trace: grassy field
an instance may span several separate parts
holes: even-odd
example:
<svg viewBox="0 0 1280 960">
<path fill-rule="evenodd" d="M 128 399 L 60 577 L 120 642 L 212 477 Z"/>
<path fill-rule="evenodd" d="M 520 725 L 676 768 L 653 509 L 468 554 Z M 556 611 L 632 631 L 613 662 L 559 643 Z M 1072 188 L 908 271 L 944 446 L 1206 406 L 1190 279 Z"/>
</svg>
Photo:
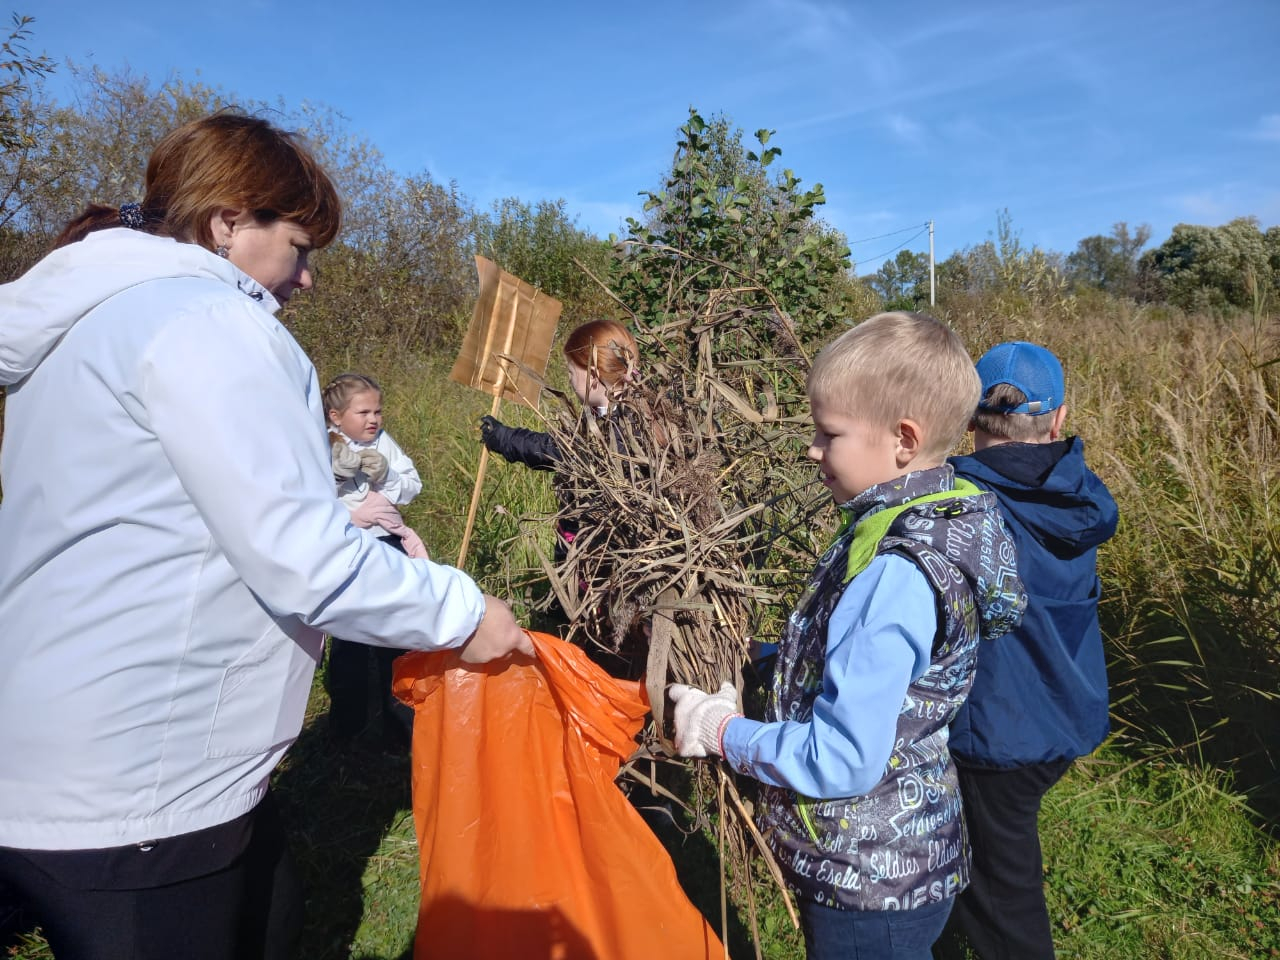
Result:
<svg viewBox="0 0 1280 960">
<path fill-rule="evenodd" d="M 1227 321 L 1100 301 L 1045 315 L 1014 304 L 953 304 L 948 314 L 976 355 L 999 339 L 1037 339 L 1061 355 L 1068 373 L 1069 430 L 1086 437 L 1088 459 L 1111 487 L 1122 509 L 1121 531 L 1100 553 L 1116 735 L 1094 756 L 1079 763 L 1047 798 L 1042 817 L 1048 898 L 1060 957 L 1088 960 L 1280 957 L 1280 848 L 1272 832 L 1280 807 L 1274 732 L 1280 725 L 1280 409 L 1280 364 L 1264 365 L 1280 354 L 1277 326 L 1249 316 Z M 311 959 L 408 957 L 412 948 L 417 908 L 417 858 L 408 806 L 408 762 L 372 736 L 339 751 L 322 734 L 327 701 L 318 679 L 303 736 L 275 780 L 309 892 L 309 921 L 302 955 Z M 475 424 L 490 399 L 446 381 L 448 363 L 399 359 L 354 364 L 380 376 L 387 388 L 388 427 L 419 465 L 425 491 L 406 513 L 436 557 L 455 561 L 479 451 Z M 550 538 L 543 516 L 555 507 L 548 476 L 491 462 L 467 567 L 495 593 L 514 595 L 518 607 L 533 597 L 531 538 Z M 668 844 L 690 896 L 719 927 L 718 872 L 705 835 L 692 829 Z M 800 958 L 804 952 L 775 895 L 758 877 L 753 889 L 764 904 L 759 945 L 766 958 Z M 731 892 L 730 942 L 734 957 L 752 957 L 740 880 Z M 9 956 L 29 960 L 48 956 L 37 936 L 10 948 Z M 506 407 L 504 417 L 534 425 L 532 416 Z"/>
<path fill-rule="evenodd" d="M 1117 735 L 1095 756 L 1079 763 L 1047 799 L 1042 819 L 1048 896 L 1060 956 L 1085 958 L 1280 957 L 1280 849 L 1267 831 L 1280 802 L 1272 744 L 1280 715 L 1274 694 L 1280 648 L 1277 571 L 1280 505 L 1276 367 L 1257 366 L 1277 354 L 1276 328 L 1243 317 L 1232 324 L 1106 303 L 1096 314 L 1007 321 L 977 309 L 950 316 L 973 347 L 1015 337 L 1043 341 L 1063 357 L 1069 376 L 1070 429 L 1087 437 L 1089 458 L 1122 504 L 1122 528 L 1101 558 Z M 473 426 L 489 400 L 445 381 L 443 363 L 393 377 L 388 389 L 389 426 L 415 450 L 429 450 L 425 491 L 409 515 L 446 559 L 454 558 L 478 453 Z M 490 465 L 469 567 L 496 590 L 505 590 L 531 562 L 526 538 L 549 535 L 544 521 L 519 522 L 553 509 L 548 477 L 499 462 Z M 411 826 L 403 818 L 384 834 L 362 879 L 366 910 L 345 954 L 308 939 L 320 956 L 398 957 L 404 921 L 384 918 L 399 884 L 415 885 Z M 707 840 L 696 832 L 671 850 L 691 898 L 719 926 L 718 883 Z M 758 879 L 755 891 L 769 906 L 761 920 L 761 950 L 768 958 L 802 957 L 800 941 L 766 883 Z M 732 910 L 729 937 L 735 956 L 752 956 L 744 911 Z"/>
</svg>

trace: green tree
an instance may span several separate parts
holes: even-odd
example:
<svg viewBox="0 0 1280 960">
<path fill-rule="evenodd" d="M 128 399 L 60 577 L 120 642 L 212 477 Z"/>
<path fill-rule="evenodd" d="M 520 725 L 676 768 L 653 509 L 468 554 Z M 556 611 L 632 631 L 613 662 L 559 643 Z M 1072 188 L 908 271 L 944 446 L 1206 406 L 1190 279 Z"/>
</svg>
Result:
<svg viewBox="0 0 1280 960">
<path fill-rule="evenodd" d="M 892 260 L 886 260 L 876 272 L 867 278 L 868 284 L 883 301 L 885 310 L 916 310 L 927 304 L 929 299 L 929 259 L 927 254 L 903 250 Z"/>
<path fill-rule="evenodd" d="M 1127 223 L 1122 221 L 1114 225 L 1110 236 L 1096 235 L 1080 240 L 1076 250 L 1066 259 L 1066 271 L 1069 282 L 1075 287 L 1090 287 L 1123 297 L 1137 297 L 1139 289 L 1139 255 L 1150 239 L 1150 226 L 1143 224 L 1131 233 Z"/>
<path fill-rule="evenodd" d="M 74 93 L 70 106 L 28 97 L 27 108 L 44 117 L 38 138 L 0 157 L 0 222 L 32 234 L 49 235 L 90 202 L 113 204 L 140 198 L 147 160 L 157 141 L 177 126 L 226 107 L 266 116 L 280 126 L 300 132 L 336 181 L 345 203 L 344 238 L 363 246 L 383 228 L 379 198 L 394 187 L 394 180 L 376 148 L 347 132 L 344 120 L 329 108 L 308 105 L 294 112 L 284 104 L 242 99 L 221 89 L 174 75 L 156 86 L 148 77 L 125 68 L 112 72 L 98 68 L 84 69 L 71 65 Z"/>
<path fill-rule="evenodd" d="M 428 176 L 404 177 L 390 171 L 376 147 L 349 132 L 345 120 L 329 108 L 308 105 L 294 112 L 285 105 L 243 100 L 219 89 L 173 77 L 158 85 L 126 69 L 111 73 L 100 69 L 82 70 L 72 67 L 74 90 L 70 105 L 46 102 L 27 90 L 24 109 L 43 118 L 38 137 L 0 155 L 0 269 L 7 280 L 28 267 L 45 250 L 52 235 L 89 202 L 113 204 L 140 198 L 147 159 L 159 139 L 178 125 L 227 107 L 267 116 L 277 125 L 300 132 L 335 181 L 344 200 L 344 227 L 337 243 L 316 255 L 317 290 L 290 303 L 285 312 L 300 340 L 321 366 L 343 366 L 380 351 L 426 350 L 453 337 L 475 291 L 475 270 L 470 260 L 472 208 L 455 184 L 439 185 Z"/>
<path fill-rule="evenodd" d="M 364 229 L 315 255 L 316 289 L 299 301 L 292 321 L 299 340 L 321 367 L 345 367 L 386 356 L 421 355 L 454 345 L 475 295 L 477 273 L 470 258 L 472 205 L 455 184 L 438 184 L 426 172 L 390 182 L 385 191 L 355 207 L 354 214 L 380 226 Z"/>
<path fill-rule="evenodd" d="M 578 227 L 576 220 L 567 214 L 564 200 L 529 203 L 511 196 L 494 203 L 489 211 L 476 214 L 472 227 L 475 252 L 492 260 L 502 268 L 560 300 L 563 304 L 562 323 L 572 325 L 593 317 L 614 312 L 615 305 L 599 283 L 607 277 L 610 261 L 610 246 Z"/>
<path fill-rule="evenodd" d="M 222 92 L 201 84 L 186 84 L 175 78 L 153 90 L 147 78 L 124 70 L 112 74 L 97 68 L 86 71 L 71 67 L 76 89 L 73 107 L 30 98 L 25 109 L 43 119 L 38 134 L 27 143 L 0 156 L 0 223 L 35 237 L 47 238 L 91 202 L 115 204 L 140 198 L 146 162 L 156 142 L 173 127 L 226 105 Z"/>
<path fill-rule="evenodd" d="M 0 152 L 26 147 L 33 143 L 39 124 L 38 118 L 29 113 L 31 82 L 52 73 L 55 68 L 53 61 L 44 53 L 33 57 L 27 46 L 34 18 L 13 13 L 9 35 L 0 43 Z"/>
<path fill-rule="evenodd" d="M 644 193 L 646 221 L 628 220 L 629 231 L 614 269 L 615 287 L 624 301 L 646 322 L 657 322 L 672 312 L 696 313 L 710 299 L 734 291 L 738 309 L 773 311 L 773 322 L 797 331 L 803 340 L 821 333 L 858 290 L 850 277 L 849 249 L 844 237 L 815 217 L 825 198 L 821 184 L 802 190 L 800 178 L 789 168 L 773 177 L 770 167 L 782 152 L 770 143 L 773 131 L 762 129 L 755 133 L 758 150 L 743 147 L 742 133 L 721 116 L 708 122 L 693 109 L 680 129 L 672 166 L 659 190 Z"/>
<path fill-rule="evenodd" d="M 950 297 L 996 295 L 998 309 L 1008 313 L 1027 307 L 1070 309 L 1064 263 L 1060 254 L 1024 246 L 1007 209 L 998 214 L 995 236 L 982 243 L 959 250 L 939 267 L 940 287 Z"/>
<path fill-rule="evenodd" d="M 1255 217 L 1243 217 L 1218 227 L 1178 224 L 1164 243 L 1143 255 L 1142 263 L 1158 280 L 1160 290 L 1169 302 L 1188 310 L 1219 310 L 1230 307 L 1253 309 L 1260 303 L 1274 297 L 1280 285 L 1280 232 L 1273 228 L 1264 235 Z"/>
</svg>

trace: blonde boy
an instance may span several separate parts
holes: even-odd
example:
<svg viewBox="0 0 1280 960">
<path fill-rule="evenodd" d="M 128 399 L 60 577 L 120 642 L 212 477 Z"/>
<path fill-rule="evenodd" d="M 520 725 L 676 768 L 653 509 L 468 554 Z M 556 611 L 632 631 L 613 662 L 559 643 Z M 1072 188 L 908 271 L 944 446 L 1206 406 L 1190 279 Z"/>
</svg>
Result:
<svg viewBox="0 0 1280 960">
<path fill-rule="evenodd" d="M 943 927 L 955 896 L 967 882 L 969 857 L 956 778 L 947 747 L 947 727 L 972 683 L 978 639 L 997 636 L 1016 624 L 1025 601 L 1015 568 L 1012 543 L 996 513 L 994 497 L 956 479 L 944 456 L 963 435 L 979 399 L 979 380 L 960 339 L 942 323 L 923 314 L 889 313 L 873 317 L 838 337 L 817 356 L 807 385 L 816 433 L 808 453 L 845 518 L 832 545 L 822 554 L 785 630 L 764 723 L 742 717 L 731 682 L 713 694 L 673 684 L 677 749 L 685 756 L 722 755 L 735 770 L 762 781 L 758 820 L 799 902 L 810 960 L 851 956 L 923 960 Z"/>
</svg>

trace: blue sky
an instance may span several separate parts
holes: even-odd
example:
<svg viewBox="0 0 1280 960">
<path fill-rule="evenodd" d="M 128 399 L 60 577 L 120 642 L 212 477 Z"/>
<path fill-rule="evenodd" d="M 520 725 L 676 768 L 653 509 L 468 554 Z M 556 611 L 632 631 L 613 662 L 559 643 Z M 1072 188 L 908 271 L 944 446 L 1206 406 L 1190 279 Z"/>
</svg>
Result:
<svg viewBox="0 0 1280 960">
<path fill-rule="evenodd" d="M 399 170 L 451 181 L 481 206 L 503 196 L 564 200 L 580 226 L 606 236 L 640 208 L 638 192 L 658 186 L 689 108 L 726 115 L 747 133 L 771 127 L 784 165 L 827 191 L 823 218 L 849 236 L 853 251 L 863 274 L 899 243 L 926 252 L 928 237 L 913 229 L 935 221 L 937 258 L 987 238 L 1005 207 L 1024 243 L 1069 253 L 1083 236 L 1108 232 L 1116 221 L 1150 224 L 1156 244 L 1179 222 L 1218 224 L 1252 214 L 1266 227 L 1280 223 L 1280 0 L 1062 0 L 1058 2 L 843 2 L 820 0 L 653 0 L 642 3 L 554 2 L 312 1 L 31 0 L 14 9 L 35 16 L 32 50 L 111 70 L 127 65 L 157 82 L 175 74 L 246 98 L 333 106 Z"/>
</svg>

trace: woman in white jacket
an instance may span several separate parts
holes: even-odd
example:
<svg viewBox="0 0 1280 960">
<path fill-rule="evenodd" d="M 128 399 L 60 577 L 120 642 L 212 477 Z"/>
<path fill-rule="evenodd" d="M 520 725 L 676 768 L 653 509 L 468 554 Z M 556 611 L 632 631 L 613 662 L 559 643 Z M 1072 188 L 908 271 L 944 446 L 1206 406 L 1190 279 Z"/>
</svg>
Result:
<svg viewBox="0 0 1280 960">
<path fill-rule="evenodd" d="M 0 895 L 16 896 L 32 910 L 59 959 L 286 957 L 300 927 L 300 897 L 266 787 L 269 775 L 298 733 L 323 633 L 408 648 L 462 647 L 464 658 L 477 663 L 532 649 L 507 608 L 455 568 L 406 558 L 357 527 L 335 497 L 315 368 L 272 314 L 296 290 L 311 286 L 307 254 L 334 239 L 341 205 L 329 178 L 297 140 L 257 118 L 223 113 L 179 127 L 158 145 L 147 168 L 145 200 L 119 209 L 92 206 L 65 230 L 58 249 L 0 292 L 0 382 L 8 388 L 0 466 L 0 651 Z"/>
</svg>

